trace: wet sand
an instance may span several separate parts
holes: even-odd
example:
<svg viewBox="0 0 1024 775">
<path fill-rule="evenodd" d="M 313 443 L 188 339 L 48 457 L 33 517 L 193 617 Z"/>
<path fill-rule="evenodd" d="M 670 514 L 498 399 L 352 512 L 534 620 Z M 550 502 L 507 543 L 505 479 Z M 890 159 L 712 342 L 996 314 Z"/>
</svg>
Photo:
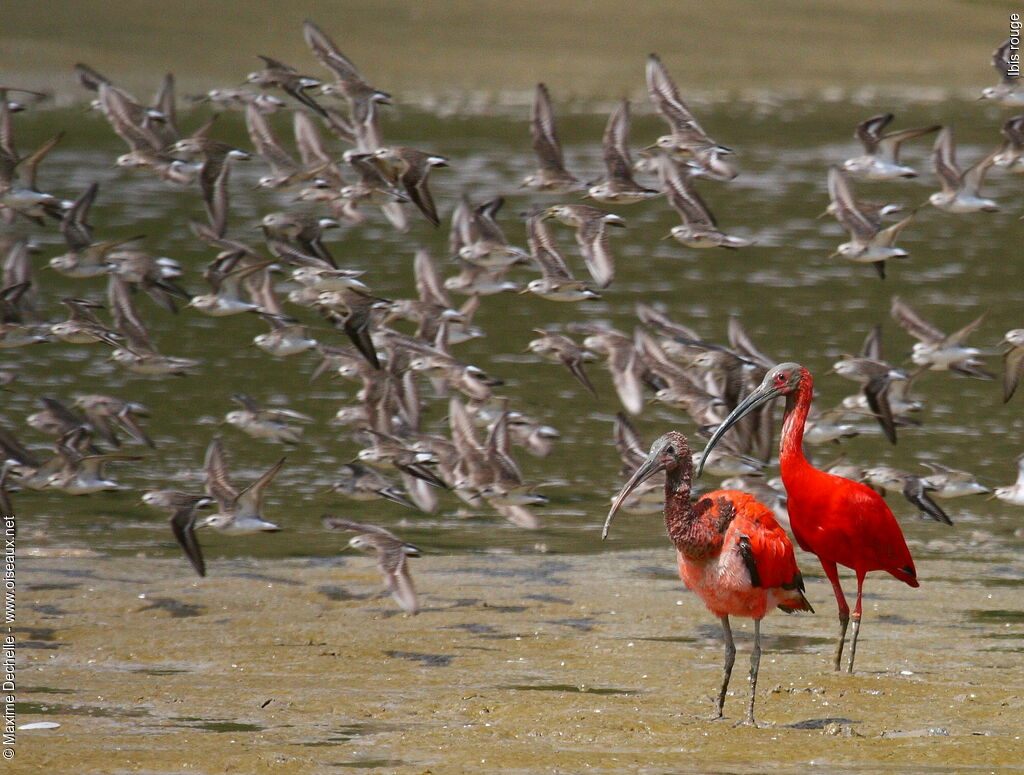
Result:
<svg viewBox="0 0 1024 775">
<path fill-rule="evenodd" d="M 31 771 L 119 772 L 305 772 L 354 769 L 397 774 L 490 771 L 509 773 L 847 773 L 1014 772 L 1024 770 L 1024 673 L 1024 621 L 1019 604 L 1024 572 L 1015 556 L 991 558 L 991 565 L 925 556 L 916 548 L 922 587 L 916 591 L 886 577 L 870 576 L 856 675 L 830 672 L 835 605 L 826 581 L 810 576 L 807 590 L 818 614 L 768 617 L 756 708 L 764 728 L 732 727 L 746 709 L 750 621 L 736 621 L 738 655 L 724 721 L 708 721 L 720 677 L 721 645 L 718 623 L 674 577 L 670 549 L 591 555 L 427 555 L 412 562 L 423 609 L 418 616 L 404 616 L 382 590 L 373 558 L 353 555 L 329 560 L 218 560 L 204 581 L 188 574 L 183 560 L 22 556 L 19 560 L 18 724 L 55 720 L 59 729 L 18 731 L 16 763 Z"/>
</svg>

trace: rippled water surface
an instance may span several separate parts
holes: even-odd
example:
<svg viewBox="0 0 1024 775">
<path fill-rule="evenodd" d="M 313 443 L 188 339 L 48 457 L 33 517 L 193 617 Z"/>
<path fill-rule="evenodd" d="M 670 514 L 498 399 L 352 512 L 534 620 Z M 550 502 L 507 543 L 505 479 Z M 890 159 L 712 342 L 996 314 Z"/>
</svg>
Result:
<svg viewBox="0 0 1024 775">
<path fill-rule="evenodd" d="M 551 455 L 543 460 L 517 450 L 524 476 L 551 498 L 539 531 L 523 531 L 491 513 L 462 514 L 454 496 L 442 495 L 439 512 L 427 516 L 389 503 L 357 504 L 326 492 L 337 469 L 360 449 L 343 429 L 326 423 L 339 408 L 353 402 L 358 385 L 327 376 L 309 381 L 318 360 L 312 353 L 276 360 L 251 346 L 252 337 L 266 328 L 254 315 L 212 319 L 186 309 L 172 316 L 140 295 L 136 302 L 162 352 L 203 360 L 193 376 L 163 379 L 125 375 L 96 347 L 53 343 L 0 352 L 0 364 L 20 375 L 3 400 L 3 422 L 43 457 L 50 441 L 23 423 L 42 395 L 69 401 L 79 393 L 104 392 L 138 401 L 151 408 L 146 424 L 159 449 L 125 448 L 145 459 L 109 466 L 125 489 L 81 498 L 48 491 L 14 493 L 26 546 L 50 544 L 117 554 L 177 555 L 164 518 L 138 503 L 143 489 L 175 485 L 198 490 L 204 449 L 214 434 L 222 433 L 234 478 L 245 484 L 285 453 L 288 461 L 267 495 L 266 515 L 285 529 L 279 534 L 237 538 L 206 535 L 203 544 L 215 568 L 218 556 L 329 556 L 340 542 L 323 534 L 318 517 L 325 511 L 391 526 L 429 551 L 530 550 L 539 545 L 558 552 L 600 552 L 599 526 L 620 480 L 610 421 L 620 408 L 603 364 L 588 365 L 600 396 L 594 400 L 561 368 L 523 353 L 536 328 L 589 320 L 633 331 L 637 301 L 662 305 L 669 315 L 724 345 L 729 315 L 737 315 L 765 351 L 777 360 L 800 360 L 817 375 L 818 403 L 830 407 L 855 386 L 827 371 L 840 354 L 856 352 L 870 327 L 883 322 L 885 355 L 896 363 L 908 356 L 912 340 L 887 317 L 891 297 L 898 294 L 937 326 L 951 331 L 988 312 L 971 343 L 992 349 L 991 371 L 1002 372 L 996 346 L 1006 330 L 1020 326 L 1024 284 L 1020 282 L 1021 178 L 994 171 L 984 189 L 1004 206 L 1000 213 L 954 216 L 923 206 L 900 240 L 912 258 L 891 264 L 884 282 L 868 267 L 828 255 L 846 237 L 833 218 L 817 219 L 827 203 L 825 170 L 858 150 L 850 135 L 857 122 L 889 105 L 781 101 L 721 104 L 701 112 L 710 134 L 735 149 L 741 175 L 732 183 L 698 182 L 723 229 L 757 243 L 740 251 L 694 251 L 662 239 L 678 219 L 662 199 L 617 209 L 629 226 L 611 237 L 619 275 L 600 301 L 567 305 L 512 294 L 485 298 L 476 319 L 487 337 L 456 346 L 457 356 L 504 380 L 510 407 L 528 413 L 562 433 Z M 533 165 L 525 108 L 491 117 L 440 117 L 404 108 L 384 117 L 385 140 L 442 153 L 451 163 L 430 178 L 444 223 L 437 231 L 416 216 L 408 234 L 398 234 L 374 212 L 367 223 L 329 232 L 329 246 L 343 266 L 365 270 L 364 280 L 382 297 L 413 296 L 412 257 L 417 248 L 428 247 L 446 275 L 456 271 L 446 260 L 447 217 L 461 191 L 476 201 L 502 194 L 508 200 L 499 220 L 514 244 L 526 244 L 520 213 L 565 198 L 523 193 L 516 185 Z M 110 168 L 124 145 L 94 113 L 62 109 L 19 114 L 14 125 L 20 148 L 30 148 L 61 129 L 67 136 L 39 169 L 42 188 L 72 199 L 94 180 L 101 186 L 90 220 L 105 239 L 144 233 L 146 249 L 175 258 L 186 268 L 182 283 L 193 293 L 203 292 L 202 269 L 214 256 L 192 236 L 187 222 L 203 215 L 198 191 Z M 915 381 L 914 389 L 927 403 L 919 427 L 904 429 L 892 448 L 867 421 L 860 437 L 811 451 L 820 463 L 842 455 L 865 465 L 886 462 L 918 472 L 924 460 L 972 470 L 989 486 L 1012 483 L 1021 451 L 1020 395 L 1004 407 L 997 384 L 932 372 Z M 1004 549 L 1019 548 L 1020 510 L 978 497 L 946 502 L 955 527 L 920 522 L 910 506 L 897 497 L 890 502 L 915 545 L 940 550 L 977 530 Z M 950 102 L 902 108 L 896 124 L 955 123 L 961 161 L 969 165 L 996 144 L 1006 112 L 980 103 Z M 270 405 L 288 406 L 317 418 L 300 444 L 288 450 L 218 425 L 240 390 Z M 260 215 L 293 205 L 286 196 L 252 189 L 265 164 L 258 159 L 234 166 L 230 234 L 257 242 Z M 569 166 L 583 177 L 599 176 L 604 115 L 565 114 L 558 117 Z M 929 143 L 917 141 L 905 148 L 904 159 L 923 172 L 915 181 L 860 185 L 862 196 L 919 207 L 938 186 L 928 163 Z M 39 270 L 39 311 L 51 321 L 62 319 L 61 296 L 105 298 L 104 280 L 75 280 Z M 615 547 L 659 546 L 665 539 L 657 517 L 622 517 L 613 534 Z M 683 414 L 651 402 L 634 422 L 647 442 L 671 427 L 693 436 L 694 424 Z M 40 244 L 37 268 L 64 249 L 58 229 L 18 223 L 15 228 Z M 424 385 L 426 428 L 446 432 L 447 402 Z M 642 106 L 633 124 L 633 145 L 652 142 L 664 126 Z M 231 113 L 217 122 L 215 136 L 249 149 L 241 118 Z M 586 274 L 569 231 L 557 225 L 554 233 L 578 275 Z M 345 344 L 344 336 L 297 309 L 324 342 Z M 188 131 L 207 117 L 198 109 L 179 120 Z M 288 138 L 286 120 L 274 124 Z"/>
</svg>

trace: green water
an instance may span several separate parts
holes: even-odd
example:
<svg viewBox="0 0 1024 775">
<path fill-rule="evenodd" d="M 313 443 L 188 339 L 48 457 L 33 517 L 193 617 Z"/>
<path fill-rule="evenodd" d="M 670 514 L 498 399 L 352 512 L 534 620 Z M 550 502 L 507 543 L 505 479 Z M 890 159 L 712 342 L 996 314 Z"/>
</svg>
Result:
<svg viewBox="0 0 1024 775">
<path fill-rule="evenodd" d="M 359 385 L 328 376 L 309 382 L 318 360 L 312 352 L 277 360 L 249 345 L 265 325 L 255 317 L 208 318 L 186 309 L 173 316 L 139 296 L 137 304 L 162 352 L 202 360 L 194 376 L 161 379 L 127 375 L 105 360 L 100 348 L 54 343 L 0 352 L 3 366 L 20 374 L 4 400 L 4 422 L 45 458 L 48 440 L 23 422 L 43 394 L 69 401 L 80 393 L 104 392 L 142 402 L 152 410 L 146 425 L 159 447 L 139 461 L 109 466 L 126 490 L 78 498 L 55 492 L 25 492 L 14 495 L 25 540 L 112 552 L 172 556 L 178 551 L 162 518 L 137 502 L 147 487 L 200 487 L 203 451 L 214 433 L 222 432 L 233 475 L 244 484 L 284 454 L 289 458 L 267 496 L 266 516 L 285 528 L 281 534 L 239 538 L 204 536 L 209 557 L 333 555 L 336 541 L 323 537 L 318 518 L 323 511 L 393 526 L 429 551 L 447 552 L 496 548 L 599 552 L 598 525 L 620 481 L 610 422 L 619 406 L 603 364 L 588 365 L 600 395 L 595 401 L 561 368 L 523 353 L 534 328 L 579 321 L 608 323 L 629 333 L 636 325 L 636 302 L 655 303 L 712 342 L 724 343 L 728 316 L 737 315 L 769 356 L 803 362 L 817 375 L 818 402 L 831 407 L 855 385 L 826 372 L 841 353 L 855 352 L 872 324 L 884 323 L 884 352 L 893 363 L 904 360 L 913 341 L 887 317 L 891 295 L 898 294 L 938 326 L 953 331 L 986 309 L 989 315 L 971 343 L 994 348 L 1005 330 L 1022 325 L 1018 313 L 1024 294 L 1015 263 L 1019 251 L 1018 180 L 997 170 L 984 190 L 1004 204 L 1001 213 L 954 216 L 923 207 L 900 240 L 912 258 L 890 263 L 889 278 L 881 282 L 870 268 L 828 256 L 845 237 L 833 219 L 815 219 L 826 205 L 825 168 L 856 151 L 849 132 L 858 120 L 887 106 L 783 102 L 775 104 L 734 103 L 706 109 L 700 118 L 711 133 L 734 149 L 742 173 L 733 183 L 700 182 L 700 189 L 725 230 L 757 241 L 742 251 L 694 251 L 662 239 L 678 219 L 663 200 L 617 208 L 629 226 L 611 237 L 619 275 L 600 300 L 572 306 L 514 294 L 486 297 L 476 319 L 487 337 L 456 346 L 457 356 L 504 380 L 511 408 L 528 413 L 562 433 L 548 459 L 517 454 L 527 482 L 550 482 L 541 531 L 522 531 L 490 513 L 458 516 L 456 498 L 444 494 L 437 514 L 427 516 L 390 503 L 359 504 L 325 493 L 336 469 L 359 451 L 345 430 L 325 422 L 351 401 Z M 451 168 L 435 171 L 431 182 L 444 222 L 439 230 L 414 217 L 409 234 L 397 234 L 375 213 L 367 223 L 333 230 L 329 245 L 343 266 L 361 269 L 374 292 L 392 299 L 413 296 L 411 261 L 416 248 L 428 247 L 446 276 L 447 217 L 460 191 L 477 201 L 500 194 L 508 200 L 499 220 L 514 244 L 526 244 L 519 213 L 561 198 L 520 192 L 516 185 L 532 165 L 526 116 L 447 118 L 406 110 L 383 119 L 386 141 L 428 149 L 449 156 Z M 124 146 L 99 116 L 55 109 L 17 115 L 17 142 L 27 149 L 61 128 L 68 136 L 40 169 L 40 186 L 70 199 L 95 180 L 101 187 L 90 221 L 104 239 L 145 233 L 145 249 L 180 260 L 186 271 L 181 281 L 193 293 L 203 292 L 202 269 L 214 256 L 191 235 L 187 221 L 202 217 L 199 192 L 109 167 Z M 928 372 L 913 385 L 926 404 L 920 428 L 906 428 L 893 448 L 867 422 L 865 435 L 812 451 L 820 462 L 845 455 L 866 466 L 884 462 L 921 472 L 921 460 L 971 469 L 989 486 L 1013 481 L 1021 422 L 1016 400 L 1001 404 L 998 384 Z M 974 497 L 947 502 L 955 528 L 920 522 L 902 498 L 890 501 L 909 534 L 925 542 L 983 529 L 1010 548 L 1020 515 L 1010 506 Z M 252 439 L 220 423 L 238 391 L 309 414 L 317 420 L 294 449 Z M 955 121 L 965 163 L 993 145 L 1003 112 L 975 102 L 916 106 L 900 111 L 900 126 Z M 288 196 L 252 190 L 265 165 L 256 159 L 235 166 L 229 233 L 256 242 L 260 215 L 289 206 Z M 559 122 L 569 166 L 585 177 L 600 173 L 601 115 L 570 115 Z M 863 195 L 918 206 L 936 187 L 924 143 L 906 147 L 905 160 L 923 171 L 917 181 L 862 185 Z M 62 295 L 105 298 L 104 279 L 76 280 L 39 271 L 39 308 L 45 319 L 60 320 Z M 646 441 L 673 427 L 693 435 L 693 423 L 682 414 L 651 401 L 634 423 Z M 614 531 L 614 546 L 657 545 L 664 539 L 656 517 L 623 518 Z M 14 228 L 41 245 L 36 267 L 64 249 L 58 230 L 18 222 Z M 426 429 L 446 433 L 447 401 L 424 384 Z M 215 135 L 242 148 L 250 147 L 239 115 L 226 114 Z M 649 142 L 663 127 L 642 106 L 633 126 L 634 144 Z M 292 310 L 315 327 L 322 342 L 345 344 L 343 336 L 301 310 Z M 568 229 L 554 232 L 576 272 L 585 273 Z M 206 118 L 198 108 L 179 119 L 186 131 Z M 525 283 L 532 275 L 517 270 L 512 277 Z M 286 119 L 274 124 L 287 137 Z"/>
</svg>

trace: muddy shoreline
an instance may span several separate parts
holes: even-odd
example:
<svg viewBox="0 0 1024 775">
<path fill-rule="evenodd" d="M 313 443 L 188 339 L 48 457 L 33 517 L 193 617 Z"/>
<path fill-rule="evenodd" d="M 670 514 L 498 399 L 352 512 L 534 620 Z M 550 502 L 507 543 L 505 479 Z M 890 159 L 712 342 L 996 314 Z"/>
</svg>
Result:
<svg viewBox="0 0 1024 775">
<path fill-rule="evenodd" d="M 203 581 L 188 576 L 181 562 L 152 559 L 29 557 L 19 559 L 18 724 L 55 720 L 59 729 L 18 731 L 16 762 L 30 771 L 74 766 L 77 772 L 278 772 L 362 769 L 383 773 L 441 773 L 486 769 L 514 773 L 629 772 L 1010 772 L 1024 770 L 1024 679 L 1021 671 L 1024 619 L 1019 613 L 1020 573 L 983 581 L 973 577 L 975 563 L 938 560 L 922 563 L 922 588 L 915 591 L 888 579 L 871 578 L 856 675 L 834 674 L 827 669 L 834 623 L 829 587 L 820 577 L 808 580 L 817 615 L 768 617 L 757 708 L 764 729 L 732 727 L 745 708 L 750 622 L 735 622 L 739 652 L 724 722 L 707 722 L 719 676 L 721 648 L 717 623 L 673 577 L 670 551 L 648 550 L 591 556 L 514 555 L 424 556 L 413 569 L 424 610 L 416 617 L 403 616 L 381 589 L 373 559 L 227 561 Z"/>
</svg>

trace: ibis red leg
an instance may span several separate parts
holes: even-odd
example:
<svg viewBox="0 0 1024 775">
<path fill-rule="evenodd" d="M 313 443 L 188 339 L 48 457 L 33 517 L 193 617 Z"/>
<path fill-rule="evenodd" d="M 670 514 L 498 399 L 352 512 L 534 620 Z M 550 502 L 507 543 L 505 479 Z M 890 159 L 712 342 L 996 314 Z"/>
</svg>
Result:
<svg viewBox="0 0 1024 775">
<path fill-rule="evenodd" d="M 839 635 L 834 657 L 834 670 L 839 672 L 844 647 L 847 629 L 850 617 L 850 610 L 840 583 L 836 563 L 824 560 L 820 560 L 822 567 L 833 588 L 838 605 Z"/>
<path fill-rule="evenodd" d="M 749 681 L 750 693 L 746 723 L 753 726 L 757 726 L 754 717 L 754 707 L 761 651 L 760 644 L 760 619 L 754 618 L 754 642 L 751 654 L 750 670 Z"/>
<path fill-rule="evenodd" d="M 852 673 L 854 664 L 857 642 L 862 615 L 862 587 L 865 575 L 865 572 L 857 571 L 857 597 L 854 611 L 852 617 L 852 626 L 851 641 L 847 671 L 848 673 Z"/>
<path fill-rule="evenodd" d="M 722 616 L 720 619 L 723 630 L 725 645 L 723 676 L 722 683 L 717 702 L 717 714 L 716 718 L 722 718 L 725 698 L 735 659 L 736 652 L 728 616 Z"/>
</svg>

